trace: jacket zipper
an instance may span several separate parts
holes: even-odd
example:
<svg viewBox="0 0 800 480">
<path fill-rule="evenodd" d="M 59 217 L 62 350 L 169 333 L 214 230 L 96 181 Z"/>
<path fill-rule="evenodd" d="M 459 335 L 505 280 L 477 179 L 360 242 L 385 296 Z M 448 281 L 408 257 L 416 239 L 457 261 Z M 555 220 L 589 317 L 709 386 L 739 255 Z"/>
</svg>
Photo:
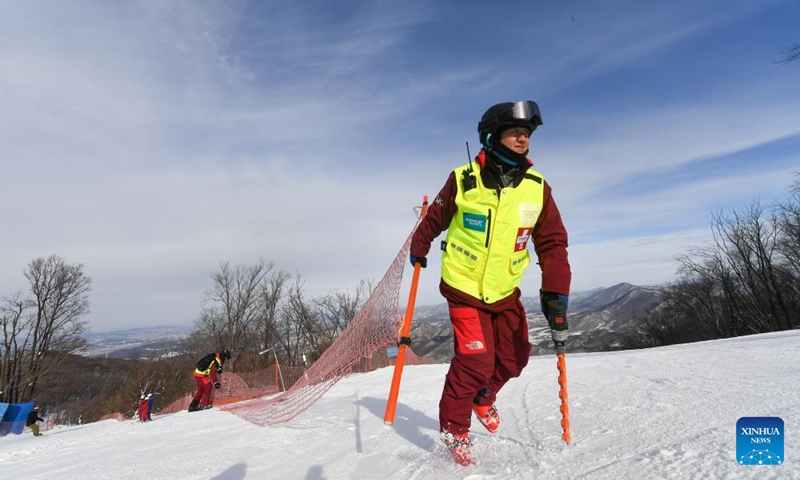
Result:
<svg viewBox="0 0 800 480">
<path fill-rule="evenodd" d="M 491 219 L 492 211 L 490 208 L 488 211 L 487 219 L 487 223 L 485 247 L 488 248 L 489 246 L 490 237 L 491 231 Z"/>
<path fill-rule="evenodd" d="M 485 248 L 489 247 L 490 240 L 491 226 L 491 222 L 492 210 L 490 209 L 488 210 L 487 221 L 487 232 L 485 244 Z M 497 192 L 498 200 L 498 204 L 499 206 L 500 197 L 502 190 L 503 189 L 498 189 Z"/>
</svg>

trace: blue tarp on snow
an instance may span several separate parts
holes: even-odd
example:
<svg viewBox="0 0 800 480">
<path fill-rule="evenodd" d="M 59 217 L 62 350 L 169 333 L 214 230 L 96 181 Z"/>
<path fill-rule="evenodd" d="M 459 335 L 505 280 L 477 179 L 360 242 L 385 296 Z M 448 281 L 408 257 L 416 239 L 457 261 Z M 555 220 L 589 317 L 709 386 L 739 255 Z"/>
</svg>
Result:
<svg viewBox="0 0 800 480">
<path fill-rule="evenodd" d="M 3 404 L 8 406 L 4 412 L 3 411 L 2 421 L 0 421 L 0 438 L 11 433 L 16 434 L 21 434 L 24 430 L 27 417 L 34 406 L 33 402 L 18 404 Z"/>
</svg>

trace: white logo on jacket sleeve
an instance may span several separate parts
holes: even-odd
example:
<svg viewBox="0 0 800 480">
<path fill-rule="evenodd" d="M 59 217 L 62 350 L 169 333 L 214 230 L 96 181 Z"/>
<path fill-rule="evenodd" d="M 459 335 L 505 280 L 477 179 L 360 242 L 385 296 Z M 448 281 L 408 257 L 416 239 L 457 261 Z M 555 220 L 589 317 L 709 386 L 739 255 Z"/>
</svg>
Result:
<svg viewBox="0 0 800 480">
<path fill-rule="evenodd" d="M 468 350 L 482 350 L 485 348 L 483 343 L 477 339 L 466 344 L 467 351 Z"/>
</svg>

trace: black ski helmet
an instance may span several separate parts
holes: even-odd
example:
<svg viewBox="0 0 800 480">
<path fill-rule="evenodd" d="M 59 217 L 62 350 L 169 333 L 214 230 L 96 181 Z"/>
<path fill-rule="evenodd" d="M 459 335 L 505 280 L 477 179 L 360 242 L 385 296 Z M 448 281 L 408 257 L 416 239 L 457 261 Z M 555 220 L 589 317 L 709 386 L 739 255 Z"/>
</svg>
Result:
<svg viewBox="0 0 800 480">
<path fill-rule="evenodd" d="M 532 101 L 520 101 L 515 103 L 509 102 L 500 103 L 492 106 L 484 113 L 478 125 L 479 138 L 482 145 L 486 145 L 487 139 L 489 135 L 495 136 L 501 130 L 515 126 L 527 127 L 532 133 L 538 126 L 543 124 L 542 117 L 538 105 Z"/>
<path fill-rule="evenodd" d="M 229 350 L 225 349 L 220 352 L 220 356 L 223 360 L 224 361 L 228 360 L 231 358 L 231 354 Z"/>
</svg>

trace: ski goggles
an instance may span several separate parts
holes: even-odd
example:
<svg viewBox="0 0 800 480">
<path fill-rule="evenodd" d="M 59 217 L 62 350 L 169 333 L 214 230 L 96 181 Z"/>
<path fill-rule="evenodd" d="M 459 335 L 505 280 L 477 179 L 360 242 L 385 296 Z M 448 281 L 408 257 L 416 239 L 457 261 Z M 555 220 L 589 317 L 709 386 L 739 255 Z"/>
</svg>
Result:
<svg viewBox="0 0 800 480">
<path fill-rule="evenodd" d="M 514 121 L 530 123 L 535 126 L 542 125 L 542 117 L 538 106 L 535 102 L 528 100 L 530 101 L 521 101 L 514 103 L 510 109 L 504 113 L 498 115 L 497 120 L 499 124 L 509 121 Z"/>
</svg>

